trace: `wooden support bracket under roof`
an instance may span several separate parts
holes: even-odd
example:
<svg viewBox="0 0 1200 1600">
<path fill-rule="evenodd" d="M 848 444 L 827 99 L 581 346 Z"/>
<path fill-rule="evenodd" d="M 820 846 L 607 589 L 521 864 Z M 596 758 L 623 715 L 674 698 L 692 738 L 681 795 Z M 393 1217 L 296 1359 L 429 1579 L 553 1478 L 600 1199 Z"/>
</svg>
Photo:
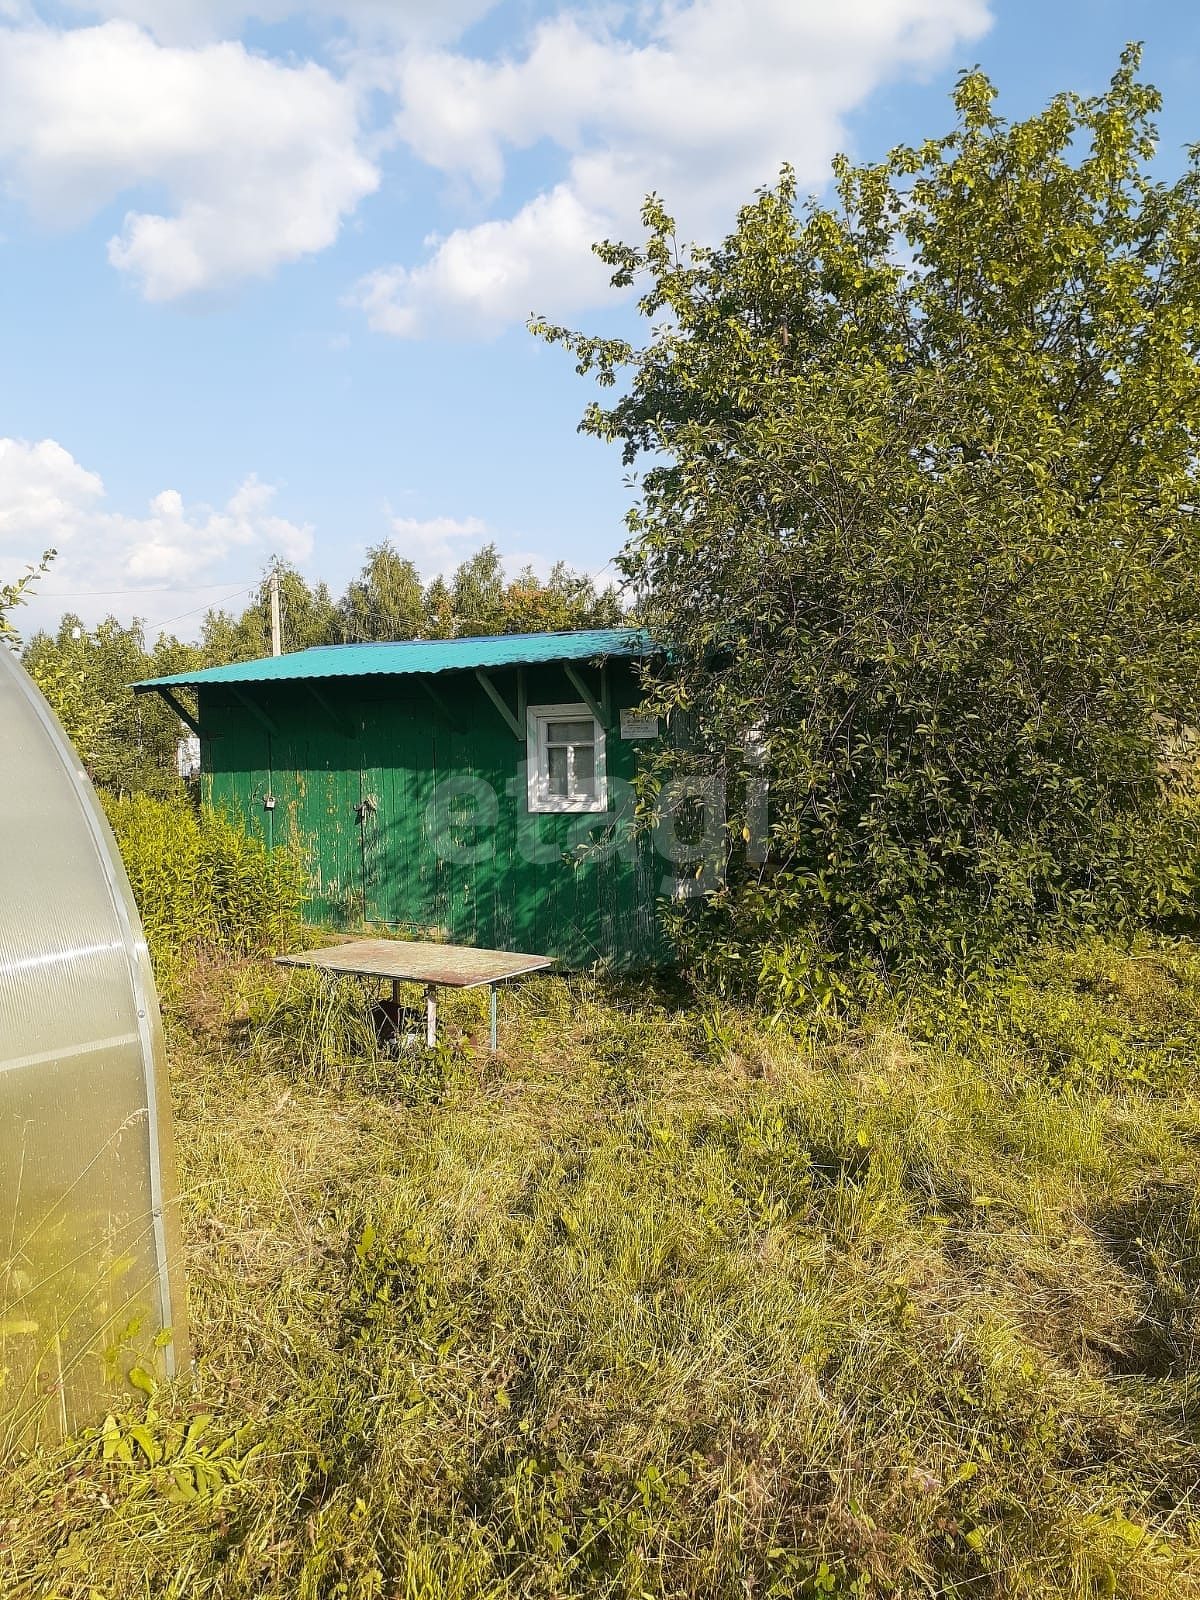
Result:
<svg viewBox="0 0 1200 1600">
<path fill-rule="evenodd" d="M 462 732 L 461 722 L 458 717 L 437 688 L 429 676 L 425 674 L 414 675 L 415 680 L 454 731 Z"/>
<path fill-rule="evenodd" d="M 357 729 L 341 715 L 329 699 L 312 681 L 308 679 L 306 686 L 309 694 L 323 712 L 336 732 L 347 738 L 352 739 L 357 737 Z"/>
<path fill-rule="evenodd" d="M 504 700 L 486 673 L 481 669 L 475 669 L 475 677 L 500 713 L 516 739 L 525 742 L 525 729 Z"/>
<path fill-rule="evenodd" d="M 199 738 L 206 739 L 210 737 L 200 724 L 198 720 L 198 711 L 194 716 L 185 706 L 169 689 L 160 688 L 156 691 L 162 698 L 179 717 L 184 724 Z"/>
<path fill-rule="evenodd" d="M 569 661 L 564 661 L 563 666 L 567 677 L 601 727 L 607 727 L 608 720 L 605 709 L 592 693 L 579 673 Z"/>
<path fill-rule="evenodd" d="M 244 693 L 235 684 L 228 684 L 227 688 L 236 700 L 241 704 L 257 719 L 270 735 L 278 738 L 279 732 L 278 727 L 268 714 L 260 707 L 254 701 L 250 696 Z"/>
</svg>

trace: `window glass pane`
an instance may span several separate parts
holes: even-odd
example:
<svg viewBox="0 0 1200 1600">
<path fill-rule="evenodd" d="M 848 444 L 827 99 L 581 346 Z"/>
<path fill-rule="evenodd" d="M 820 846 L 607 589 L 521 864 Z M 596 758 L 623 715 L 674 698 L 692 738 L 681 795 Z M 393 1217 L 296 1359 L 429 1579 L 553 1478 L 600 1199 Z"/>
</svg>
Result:
<svg viewBox="0 0 1200 1600">
<path fill-rule="evenodd" d="M 594 796 L 596 792 L 595 787 L 595 753 L 593 744 L 576 745 L 574 752 L 574 793 Z"/>
<path fill-rule="evenodd" d="M 548 751 L 548 790 L 553 795 L 567 797 L 568 791 L 567 748 L 561 747 L 550 747 Z"/>
<path fill-rule="evenodd" d="M 574 744 L 583 743 L 592 744 L 594 739 L 594 725 L 591 720 L 548 722 L 547 727 L 547 739 L 549 744 Z"/>
</svg>

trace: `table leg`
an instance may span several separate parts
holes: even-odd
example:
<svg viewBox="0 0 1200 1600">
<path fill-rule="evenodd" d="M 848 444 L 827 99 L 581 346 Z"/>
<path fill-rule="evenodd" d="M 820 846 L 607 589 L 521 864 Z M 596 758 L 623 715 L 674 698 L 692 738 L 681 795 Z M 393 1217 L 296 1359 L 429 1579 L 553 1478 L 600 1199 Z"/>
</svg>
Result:
<svg viewBox="0 0 1200 1600">
<path fill-rule="evenodd" d="M 401 982 L 397 979 L 392 979 L 392 1002 L 399 1008 L 401 997 Z"/>
<path fill-rule="evenodd" d="M 498 1045 L 497 1032 L 497 986 L 493 983 L 490 987 L 490 1048 L 493 1055 L 497 1050 Z"/>
<path fill-rule="evenodd" d="M 437 1013 L 436 990 L 435 985 L 427 985 L 425 991 L 426 1015 L 426 1037 L 427 1047 L 431 1049 L 435 1047 L 437 1039 Z"/>
</svg>

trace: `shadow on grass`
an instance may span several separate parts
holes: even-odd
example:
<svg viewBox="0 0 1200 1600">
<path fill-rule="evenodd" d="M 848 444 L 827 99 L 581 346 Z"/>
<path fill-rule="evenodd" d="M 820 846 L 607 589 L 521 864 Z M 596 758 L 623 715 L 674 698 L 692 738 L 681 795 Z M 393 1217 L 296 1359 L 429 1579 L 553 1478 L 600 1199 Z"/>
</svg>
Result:
<svg viewBox="0 0 1200 1600">
<path fill-rule="evenodd" d="M 1193 1184 L 1159 1181 L 1150 1183 L 1129 1200 L 1092 1217 L 1089 1222 L 1116 1263 L 1137 1285 L 1140 1310 L 1119 1349 L 1115 1345 L 1101 1350 L 1116 1375 L 1157 1379 L 1181 1379 L 1195 1369 L 1200 1302 L 1200 1204 Z"/>
</svg>

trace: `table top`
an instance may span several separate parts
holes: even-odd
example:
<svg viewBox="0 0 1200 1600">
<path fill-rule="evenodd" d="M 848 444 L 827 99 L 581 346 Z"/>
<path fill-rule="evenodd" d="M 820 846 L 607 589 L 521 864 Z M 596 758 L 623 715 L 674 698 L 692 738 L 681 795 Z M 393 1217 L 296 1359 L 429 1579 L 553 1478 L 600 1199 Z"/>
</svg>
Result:
<svg viewBox="0 0 1200 1600">
<path fill-rule="evenodd" d="M 552 966 L 553 957 L 491 950 L 420 941 L 364 939 L 275 958 L 276 964 L 458 988 L 466 988 L 493 983 Z"/>
</svg>

